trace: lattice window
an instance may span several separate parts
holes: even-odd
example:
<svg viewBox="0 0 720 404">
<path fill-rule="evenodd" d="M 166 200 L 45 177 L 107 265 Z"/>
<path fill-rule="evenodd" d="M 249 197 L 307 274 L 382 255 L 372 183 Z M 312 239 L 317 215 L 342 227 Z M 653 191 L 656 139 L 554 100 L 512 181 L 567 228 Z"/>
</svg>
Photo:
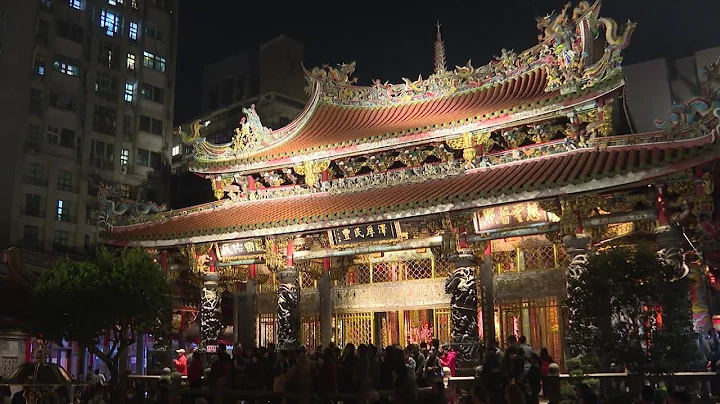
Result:
<svg viewBox="0 0 720 404">
<path fill-rule="evenodd" d="M 544 246 L 521 248 L 520 251 L 520 264 L 521 270 L 538 270 L 556 268 L 555 257 L 555 251 L 554 246 L 550 245 L 551 246 Z"/>
<path fill-rule="evenodd" d="M 18 365 L 18 357 L 2 357 L 0 360 L 0 376 L 4 377 L 8 377 L 15 369 Z"/>
<path fill-rule="evenodd" d="M 400 279 L 401 273 L 401 262 L 388 262 L 384 263 L 376 263 L 372 264 L 373 273 L 372 274 L 372 279 L 373 283 L 378 283 L 396 281 Z"/>
<path fill-rule="evenodd" d="M 301 343 L 310 351 L 314 350 L 317 345 L 321 343 L 321 329 L 320 320 L 318 315 L 303 315 L 301 318 L 301 328 L 300 332 L 301 338 Z"/>
<path fill-rule="evenodd" d="M 277 315 L 270 313 L 265 313 L 257 315 L 257 330 L 258 346 L 266 346 L 270 343 L 277 344 Z"/>
<path fill-rule="evenodd" d="M 450 310 L 449 308 L 443 308 L 441 309 L 434 309 L 434 332 L 435 336 L 439 339 L 441 344 L 451 343 L 451 327 L 452 329 Z"/>
<path fill-rule="evenodd" d="M 435 268 L 435 277 L 443 278 L 448 276 L 456 267 L 449 259 L 445 258 L 434 257 L 433 259 Z"/>
<path fill-rule="evenodd" d="M 516 249 L 511 251 L 500 251 L 491 253 L 492 262 L 496 273 L 500 273 L 510 271 L 517 271 L 517 260 Z"/>
<path fill-rule="evenodd" d="M 258 284 L 258 292 L 276 292 L 277 290 L 276 274 L 274 272 L 269 274 L 269 279 L 263 284 Z"/>
<path fill-rule="evenodd" d="M 316 285 L 316 281 L 308 274 L 304 272 L 300 272 L 299 274 L 300 288 L 304 290 L 305 289 L 312 289 L 317 287 Z"/>
<path fill-rule="evenodd" d="M 343 347 L 350 342 L 357 346 L 362 343 L 367 344 L 373 341 L 373 313 L 353 313 L 351 314 L 337 314 L 334 319 L 335 340 L 338 347 Z"/>
<path fill-rule="evenodd" d="M 424 260 L 412 260 L 403 262 L 404 271 L 404 279 L 408 280 L 421 279 L 427 279 L 432 277 L 432 262 L 429 258 Z"/>
<path fill-rule="evenodd" d="M 370 268 L 368 264 L 355 264 L 350 267 L 347 272 L 345 278 L 345 285 L 350 286 L 350 285 L 365 284 L 370 283 Z"/>
<path fill-rule="evenodd" d="M 570 258 L 564 245 L 557 244 L 553 245 L 555 246 L 557 253 L 557 263 L 559 268 L 566 268 L 570 263 Z"/>
</svg>

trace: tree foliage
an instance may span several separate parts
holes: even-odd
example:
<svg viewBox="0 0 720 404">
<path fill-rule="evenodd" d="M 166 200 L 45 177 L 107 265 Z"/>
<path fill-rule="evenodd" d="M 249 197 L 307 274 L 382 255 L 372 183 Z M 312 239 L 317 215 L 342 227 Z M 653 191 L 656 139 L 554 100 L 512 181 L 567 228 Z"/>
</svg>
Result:
<svg viewBox="0 0 720 404">
<path fill-rule="evenodd" d="M 118 358 L 123 356 L 129 346 L 135 342 L 136 332 L 145 332 L 154 326 L 157 318 L 172 307 L 172 294 L 170 286 L 159 266 L 143 249 L 123 249 L 118 253 L 101 248 L 95 261 L 77 262 L 66 259 L 57 263 L 53 270 L 44 272 L 33 295 L 32 310 L 36 331 L 42 333 L 47 339 L 76 341 L 105 362 L 114 377 L 118 370 Z M 109 334 L 110 348 L 106 353 L 96 347 L 104 338 Z"/>
<path fill-rule="evenodd" d="M 657 260 L 656 251 L 645 244 L 634 248 L 611 248 L 590 257 L 585 271 L 576 279 L 570 279 L 568 283 L 569 294 L 567 304 L 571 310 L 568 340 L 572 353 L 583 355 L 584 360 L 595 363 L 599 370 L 609 368 L 613 365 L 641 374 L 659 374 L 691 369 L 695 366 L 698 352 L 692 325 L 692 317 L 690 295 L 690 280 L 687 276 L 678 280 L 678 270 Z"/>
</svg>

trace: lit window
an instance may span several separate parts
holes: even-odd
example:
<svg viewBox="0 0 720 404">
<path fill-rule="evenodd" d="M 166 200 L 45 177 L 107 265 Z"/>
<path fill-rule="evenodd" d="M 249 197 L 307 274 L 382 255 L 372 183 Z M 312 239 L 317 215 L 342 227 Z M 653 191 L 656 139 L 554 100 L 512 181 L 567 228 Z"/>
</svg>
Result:
<svg viewBox="0 0 720 404">
<path fill-rule="evenodd" d="M 128 166 L 129 162 L 129 150 L 127 149 L 121 149 L 121 153 L 120 158 L 121 166 Z"/>
<path fill-rule="evenodd" d="M 149 166 L 150 164 L 150 154 L 149 150 L 139 148 L 138 150 L 137 148 L 137 159 L 136 164 L 142 166 Z"/>
<path fill-rule="evenodd" d="M 133 83 L 126 83 L 125 85 L 125 89 L 124 98 L 126 102 L 133 102 L 135 88 L 135 84 Z"/>
<path fill-rule="evenodd" d="M 128 52 L 126 66 L 127 64 L 127 70 L 134 71 L 136 67 L 136 55 L 134 54 L 129 53 Z"/>
<path fill-rule="evenodd" d="M 130 198 L 130 185 L 128 184 L 121 184 L 120 189 L 120 196 L 126 198 Z"/>
<path fill-rule="evenodd" d="M 131 21 L 129 24 L 129 38 L 133 40 L 137 40 L 138 32 L 138 24 L 135 22 Z"/>
<path fill-rule="evenodd" d="M 68 0 L 68 5 L 72 8 L 79 10 L 81 10 L 83 9 L 81 0 Z"/>
<path fill-rule="evenodd" d="M 114 6 L 119 4 L 120 5 L 124 4 L 124 0 L 108 0 L 108 4 L 112 5 Z"/>
<path fill-rule="evenodd" d="M 122 26 L 122 16 L 113 12 L 103 9 L 100 15 L 100 26 L 106 29 L 106 35 L 110 36 L 114 36 L 120 34 L 120 29 Z"/>
<path fill-rule="evenodd" d="M 181 146 L 179 145 L 174 145 L 172 149 L 172 155 L 173 157 L 177 156 L 181 154 Z"/>
<path fill-rule="evenodd" d="M 66 201 L 61 200 L 57 200 L 56 219 L 57 221 L 61 221 L 70 222 L 70 203 Z"/>
<path fill-rule="evenodd" d="M 80 74 L 80 67 L 77 65 L 67 61 L 59 59 L 55 59 L 53 62 L 53 69 L 66 75 L 78 77 Z"/>
<path fill-rule="evenodd" d="M 39 75 L 43 76 L 45 73 L 45 60 L 43 55 L 39 54 L 35 54 L 34 67 L 35 72 Z"/>
<path fill-rule="evenodd" d="M 131 4 L 133 9 L 137 10 L 139 7 L 139 0 L 131 0 Z"/>
<path fill-rule="evenodd" d="M 60 144 L 60 132 L 61 132 L 59 127 L 52 126 L 48 125 L 46 134 L 48 143 L 55 144 Z"/>
<path fill-rule="evenodd" d="M 143 64 L 145 67 L 149 67 L 156 70 L 161 72 L 165 72 L 166 68 L 166 59 L 162 57 L 154 55 L 148 52 L 143 52 Z"/>
</svg>

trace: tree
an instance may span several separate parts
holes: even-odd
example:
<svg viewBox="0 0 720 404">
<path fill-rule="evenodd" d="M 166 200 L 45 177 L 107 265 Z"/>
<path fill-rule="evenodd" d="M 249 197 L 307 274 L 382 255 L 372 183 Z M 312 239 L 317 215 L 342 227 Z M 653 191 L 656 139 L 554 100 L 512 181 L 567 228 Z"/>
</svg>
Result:
<svg viewBox="0 0 720 404">
<path fill-rule="evenodd" d="M 172 294 L 170 286 L 159 266 L 143 249 L 124 249 L 116 253 L 101 247 L 95 261 L 78 262 L 67 259 L 58 262 L 52 270 L 44 273 L 35 290 L 32 303 L 33 321 L 37 332 L 43 333 L 46 339 L 75 341 L 105 362 L 111 374 L 113 382 L 118 380 L 119 364 L 119 359 L 125 357 L 128 347 L 136 341 L 136 333 L 152 329 L 157 319 L 172 308 Z M 110 347 L 106 353 L 96 346 L 104 339 L 109 334 Z"/>
<path fill-rule="evenodd" d="M 578 277 L 568 281 L 568 305 L 571 314 L 568 341 L 571 349 L 575 355 L 582 355 L 585 361 L 594 363 L 598 370 L 607 369 L 613 364 L 639 374 L 660 374 L 692 369 L 696 364 L 698 350 L 692 326 L 691 302 L 689 293 L 690 281 L 687 276 L 680 278 L 677 268 L 658 262 L 655 250 L 647 245 L 640 245 L 633 248 L 611 248 L 590 257 L 585 271 Z"/>
</svg>

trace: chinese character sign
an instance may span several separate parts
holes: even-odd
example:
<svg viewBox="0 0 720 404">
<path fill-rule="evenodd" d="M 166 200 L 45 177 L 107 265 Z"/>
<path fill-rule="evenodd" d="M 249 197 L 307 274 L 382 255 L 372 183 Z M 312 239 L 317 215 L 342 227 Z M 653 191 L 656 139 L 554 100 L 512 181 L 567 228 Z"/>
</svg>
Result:
<svg viewBox="0 0 720 404">
<path fill-rule="evenodd" d="M 217 249 L 220 257 L 224 259 L 254 255 L 262 252 L 256 240 L 244 240 L 240 241 L 236 241 L 223 243 L 218 244 Z"/>
<path fill-rule="evenodd" d="M 521 227 L 535 224 L 546 223 L 550 221 L 546 212 L 542 210 L 537 202 L 530 202 L 516 204 L 499 206 L 482 209 L 475 214 L 476 229 L 477 233 L 504 228 L 517 227 Z"/>
<path fill-rule="evenodd" d="M 398 239 L 399 235 L 396 222 L 383 222 L 379 223 L 365 224 L 336 229 L 330 231 L 334 245 L 339 246 L 362 243 L 383 242 L 392 241 Z"/>
</svg>

